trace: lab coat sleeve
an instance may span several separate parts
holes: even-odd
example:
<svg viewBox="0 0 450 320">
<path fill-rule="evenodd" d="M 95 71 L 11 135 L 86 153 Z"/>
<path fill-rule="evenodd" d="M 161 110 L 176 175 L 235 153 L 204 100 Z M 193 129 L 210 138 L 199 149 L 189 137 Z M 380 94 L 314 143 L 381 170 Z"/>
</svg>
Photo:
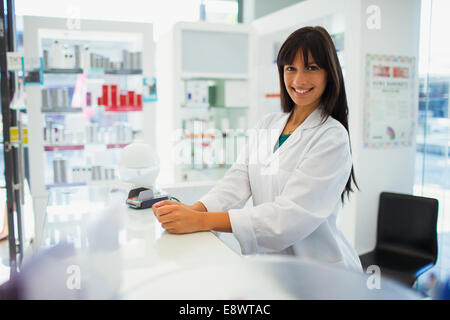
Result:
<svg viewBox="0 0 450 320">
<path fill-rule="evenodd" d="M 251 190 L 248 173 L 249 153 L 249 143 L 247 142 L 240 152 L 236 161 L 221 180 L 218 181 L 215 185 L 206 195 L 199 199 L 207 209 L 210 212 L 223 212 L 233 208 L 238 208 L 244 205 L 251 195 Z M 255 131 L 264 126 L 266 126 L 273 114 L 269 114 L 259 121 L 253 129 Z"/>
<path fill-rule="evenodd" d="M 250 184 L 248 174 L 248 144 L 246 144 L 242 151 L 241 151 L 237 160 L 227 172 L 224 177 L 215 184 L 215 185 L 206 195 L 199 199 L 207 209 L 210 212 L 221 212 L 226 211 L 231 208 L 237 208 L 242 206 L 249 198 L 251 194 Z"/>
<path fill-rule="evenodd" d="M 279 252 L 310 235 L 320 224 L 329 217 L 340 202 L 340 197 L 348 180 L 352 165 L 348 134 L 344 127 L 332 127 L 325 130 L 311 147 L 305 156 L 292 173 L 280 194 L 274 201 L 261 204 L 254 207 L 230 210 L 229 215 L 233 233 L 241 245 L 242 254 L 252 254 L 266 252 Z"/>
</svg>

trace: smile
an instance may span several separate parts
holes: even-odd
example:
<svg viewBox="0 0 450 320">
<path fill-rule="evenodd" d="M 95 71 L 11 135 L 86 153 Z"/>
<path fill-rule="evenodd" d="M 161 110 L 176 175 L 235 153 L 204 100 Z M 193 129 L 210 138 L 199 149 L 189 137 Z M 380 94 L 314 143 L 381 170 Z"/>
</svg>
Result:
<svg viewBox="0 0 450 320">
<path fill-rule="evenodd" d="M 298 90 L 294 88 L 291 88 L 299 95 L 305 95 L 312 91 L 313 89 L 313 88 L 302 90 Z"/>
</svg>

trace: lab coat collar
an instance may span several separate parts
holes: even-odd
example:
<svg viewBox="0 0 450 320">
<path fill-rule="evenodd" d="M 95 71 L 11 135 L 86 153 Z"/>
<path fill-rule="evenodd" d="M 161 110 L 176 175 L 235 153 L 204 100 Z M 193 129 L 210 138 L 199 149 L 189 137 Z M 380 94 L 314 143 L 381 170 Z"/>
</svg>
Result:
<svg viewBox="0 0 450 320">
<path fill-rule="evenodd" d="M 322 124 L 322 105 L 319 105 L 303 122 L 298 128 L 299 129 L 303 130 L 313 128 L 318 126 Z"/>
<path fill-rule="evenodd" d="M 322 109 L 320 104 L 303 122 L 301 125 L 296 128 L 289 138 L 285 141 L 283 145 L 278 148 L 274 153 L 273 149 L 278 140 L 278 139 L 288 120 L 290 113 L 284 114 L 275 124 L 273 128 L 275 128 L 279 131 L 277 135 L 272 135 L 272 140 L 269 145 L 268 153 L 268 157 L 262 160 L 262 165 L 268 165 L 293 144 L 294 144 L 301 138 L 303 130 L 310 129 L 318 126 L 322 124 Z"/>
</svg>

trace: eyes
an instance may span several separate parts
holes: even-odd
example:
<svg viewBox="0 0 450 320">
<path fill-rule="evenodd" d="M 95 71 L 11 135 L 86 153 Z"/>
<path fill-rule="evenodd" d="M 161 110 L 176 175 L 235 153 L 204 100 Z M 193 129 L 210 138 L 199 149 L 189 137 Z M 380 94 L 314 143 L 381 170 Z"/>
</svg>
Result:
<svg viewBox="0 0 450 320">
<path fill-rule="evenodd" d="M 304 68 L 306 69 L 304 70 L 309 71 L 316 71 L 320 70 L 320 67 L 318 65 L 314 64 L 310 64 Z M 285 66 L 285 71 L 295 71 L 296 69 L 295 67 L 291 66 Z"/>
</svg>

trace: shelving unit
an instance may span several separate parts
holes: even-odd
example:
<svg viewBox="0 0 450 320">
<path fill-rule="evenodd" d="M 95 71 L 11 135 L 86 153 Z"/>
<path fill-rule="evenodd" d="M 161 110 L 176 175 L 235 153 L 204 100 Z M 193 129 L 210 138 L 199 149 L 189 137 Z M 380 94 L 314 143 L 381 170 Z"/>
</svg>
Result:
<svg viewBox="0 0 450 320">
<path fill-rule="evenodd" d="M 154 102 L 145 102 L 142 98 L 144 77 L 151 77 L 155 76 L 154 59 L 155 45 L 153 39 L 153 24 L 107 21 L 81 20 L 82 29 L 67 29 L 66 19 L 25 16 L 24 21 L 24 58 L 43 62 L 43 84 L 25 86 L 28 102 L 27 109 L 29 117 L 29 137 L 31 186 L 36 217 L 36 234 L 40 235 L 48 192 L 51 188 L 77 185 L 109 183 L 118 178 L 117 161 L 120 150 L 135 139 L 139 139 L 151 145 L 155 144 L 154 117 Z M 64 47 L 65 58 L 69 49 L 76 53 L 76 49 L 88 47 L 92 63 L 92 54 L 100 56 L 111 64 L 101 68 L 86 63 L 86 57 L 74 54 L 73 67 L 66 60 L 63 67 L 56 67 L 53 55 L 57 55 L 52 44 L 57 43 Z M 125 57 L 128 52 L 140 53 L 139 68 L 125 67 Z M 120 102 L 120 97 L 125 91 L 126 102 L 114 106 L 112 97 L 113 85 L 117 97 L 116 104 Z M 122 64 L 115 61 L 122 60 Z"/>
<path fill-rule="evenodd" d="M 255 39 L 251 27 L 247 25 L 227 25 L 204 23 L 177 23 L 172 30 L 159 40 L 157 50 L 157 65 L 166 66 L 158 73 L 159 93 L 159 101 L 156 115 L 157 151 L 162 159 L 159 183 L 168 183 L 188 181 L 216 180 L 221 178 L 234 161 L 245 140 L 245 131 L 248 126 L 250 113 L 252 109 L 250 97 L 250 81 L 253 69 L 250 58 Z M 242 104 L 231 103 L 230 97 L 242 95 Z M 226 89 L 229 82 L 242 84 L 241 88 L 230 87 L 228 93 Z"/>
</svg>

